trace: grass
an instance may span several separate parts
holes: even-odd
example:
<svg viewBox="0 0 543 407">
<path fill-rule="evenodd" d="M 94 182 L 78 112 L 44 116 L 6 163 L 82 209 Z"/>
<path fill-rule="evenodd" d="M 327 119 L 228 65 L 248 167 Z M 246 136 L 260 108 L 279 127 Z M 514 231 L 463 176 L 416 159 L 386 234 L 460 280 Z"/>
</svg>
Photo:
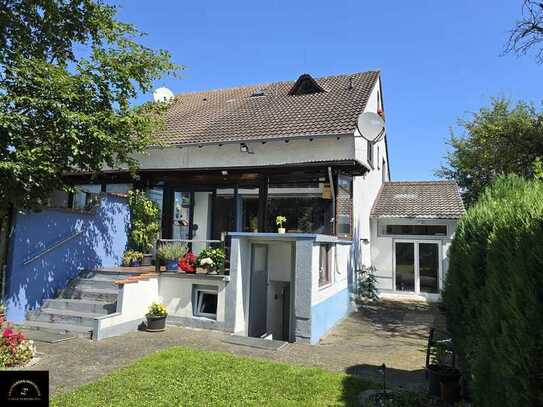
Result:
<svg viewBox="0 0 543 407">
<path fill-rule="evenodd" d="M 73 392 L 60 395 L 53 398 L 51 406 L 175 406 L 198 405 L 229 406 L 261 405 L 284 406 L 304 405 L 308 406 L 355 405 L 358 393 L 371 387 L 371 383 L 362 379 L 344 374 L 329 372 L 321 369 L 297 367 L 291 365 L 235 356 L 225 353 L 203 351 L 180 347 L 173 347 L 166 350 L 153 353 L 126 367 L 115 371 L 95 382 L 81 387 Z"/>
</svg>

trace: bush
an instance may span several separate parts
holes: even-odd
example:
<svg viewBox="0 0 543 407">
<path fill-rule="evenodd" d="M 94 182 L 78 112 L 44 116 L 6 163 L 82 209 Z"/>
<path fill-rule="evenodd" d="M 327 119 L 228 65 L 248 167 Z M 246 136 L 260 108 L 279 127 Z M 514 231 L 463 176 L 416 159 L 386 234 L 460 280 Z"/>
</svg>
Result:
<svg viewBox="0 0 543 407">
<path fill-rule="evenodd" d="M 539 181 L 528 181 L 516 176 L 501 177 L 485 191 L 479 200 L 467 213 L 459 224 L 449 255 L 450 265 L 443 295 L 448 328 L 452 336 L 465 377 L 470 383 L 476 403 L 482 406 L 502 406 L 539 405 L 543 404 L 543 301 L 543 184 Z"/>
<path fill-rule="evenodd" d="M 162 260 L 166 261 L 173 260 L 178 260 L 182 257 L 187 253 L 187 247 L 185 244 L 177 243 L 164 243 L 158 248 L 157 253 L 158 257 Z"/>
<path fill-rule="evenodd" d="M 2 328 L 2 335 L 0 339 L 0 368 L 21 366 L 27 363 L 34 357 L 35 353 L 34 345 L 32 341 L 28 340 L 24 334 L 16 329 L 12 325 L 8 324 Z"/>
<path fill-rule="evenodd" d="M 137 190 L 128 191 L 128 202 L 131 214 L 130 239 L 131 246 L 137 250 L 148 254 L 153 248 L 155 241 L 158 237 L 160 229 L 160 209 L 156 202 L 147 197 L 143 191 Z"/>
</svg>

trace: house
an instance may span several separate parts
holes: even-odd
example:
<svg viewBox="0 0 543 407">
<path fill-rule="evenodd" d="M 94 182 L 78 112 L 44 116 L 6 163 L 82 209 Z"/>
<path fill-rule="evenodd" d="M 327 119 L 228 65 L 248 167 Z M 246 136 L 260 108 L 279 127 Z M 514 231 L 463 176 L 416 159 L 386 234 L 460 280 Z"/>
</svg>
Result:
<svg viewBox="0 0 543 407">
<path fill-rule="evenodd" d="M 305 74 L 294 81 L 181 94 L 176 96 L 167 112 L 165 128 L 157 136 L 164 143 L 137 157 L 141 166 L 135 177 L 129 171 L 106 169 L 100 174 L 73 174 L 66 177 L 80 192 L 70 195 L 58 192 L 52 199 L 54 208 L 37 213 L 16 213 L 7 278 L 6 300 L 9 317 L 34 329 L 91 334 L 98 339 L 135 329 L 140 323 L 150 302 L 157 299 L 167 304 L 170 323 L 222 330 L 246 336 L 315 343 L 336 323 L 352 310 L 352 294 L 358 269 L 374 265 L 382 291 L 422 293 L 435 277 L 428 263 L 439 262 L 439 282 L 446 271 L 445 251 L 462 208 L 456 185 L 432 183 L 428 194 L 421 183 L 390 183 L 387 134 L 378 142 L 368 142 L 357 129 L 357 117 L 365 111 L 385 116 L 380 72 L 371 71 L 318 78 Z M 143 189 L 161 207 L 161 238 L 190 240 L 194 252 L 221 241 L 229 250 L 229 275 L 211 275 L 175 273 L 145 273 L 135 276 L 128 270 L 117 269 L 126 243 L 127 208 L 121 195 L 131 188 Z M 427 207 L 449 206 L 449 199 L 455 202 L 455 212 L 448 217 L 437 217 Z M 286 216 L 286 234 L 277 233 L 276 216 Z M 425 240 L 441 241 L 436 258 L 434 246 L 426 246 Z M 421 213 L 411 213 L 407 203 L 414 201 Z M 404 246 L 404 229 L 414 228 Z M 446 186 L 447 198 L 442 199 L 440 185 Z M 398 212 L 387 213 L 399 201 Z"/>
</svg>

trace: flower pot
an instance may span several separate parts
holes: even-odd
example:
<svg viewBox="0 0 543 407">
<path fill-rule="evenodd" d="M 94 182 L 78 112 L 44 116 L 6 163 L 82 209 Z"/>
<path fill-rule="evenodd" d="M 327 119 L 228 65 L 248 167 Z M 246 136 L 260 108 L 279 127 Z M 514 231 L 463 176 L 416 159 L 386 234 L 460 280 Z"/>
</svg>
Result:
<svg viewBox="0 0 543 407">
<path fill-rule="evenodd" d="M 141 266 L 151 266 L 152 264 L 152 254 L 144 254 L 144 256 L 141 264 L 143 265 Z"/>
<path fill-rule="evenodd" d="M 217 270 L 215 269 L 208 269 L 207 274 L 211 275 L 215 275 L 218 274 Z"/>
<path fill-rule="evenodd" d="M 146 316 L 147 320 L 146 326 L 146 330 L 152 332 L 157 332 L 164 331 L 166 328 L 166 320 L 167 316 L 159 316 L 147 314 Z"/>
<path fill-rule="evenodd" d="M 283 234 L 286 233 L 286 229 L 281 227 L 279 229 L 278 227 L 278 232 L 279 234 Z"/>
<path fill-rule="evenodd" d="M 137 260 L 133 260 L 130 265 L 132 267 L 140 267 L 141 265 L 141 261 Z"/>
<path fill-rule="evenodd" d="M 167 271 L 178 271 L 178 261 L 176 260 L 168 260 L 165 262 L 166 270 Z"/>
<path fill-rule="evenodd" d="M 458 384 L 460 379 L 461 375 L 460 371 L 456 368 L 444 365 L 440 365 L 430 364 L 427 368 L 429 375 L 429 391 L 430 395 L 437 397 L 442 397 L 442 388 L 441 390 L 442 383 L 446 385 L 446 391 L 449 391 L 449 383 L 451 387 L 451 390 L 455 383 Z"/>
</svg>

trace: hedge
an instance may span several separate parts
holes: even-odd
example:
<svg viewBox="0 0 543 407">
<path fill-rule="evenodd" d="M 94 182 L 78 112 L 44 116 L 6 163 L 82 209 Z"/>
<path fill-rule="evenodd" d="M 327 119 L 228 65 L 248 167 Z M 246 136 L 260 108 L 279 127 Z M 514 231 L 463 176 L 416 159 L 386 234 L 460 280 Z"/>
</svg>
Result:
<svg viewBox="0 0 543 407">
<path fill-rule="evenodd" d="M 464 375 L 471 389 L 476 405 L 487 406 L 530 406 L 543 405 L 543 181 L 531 181 L 515 176 L 503 176 L 484 192 L 479 200 L 466 214 L 459 224 L 449 254 L 449 267 L 443 298 L 448 327 L 456 348 Z"/>
</svg>

